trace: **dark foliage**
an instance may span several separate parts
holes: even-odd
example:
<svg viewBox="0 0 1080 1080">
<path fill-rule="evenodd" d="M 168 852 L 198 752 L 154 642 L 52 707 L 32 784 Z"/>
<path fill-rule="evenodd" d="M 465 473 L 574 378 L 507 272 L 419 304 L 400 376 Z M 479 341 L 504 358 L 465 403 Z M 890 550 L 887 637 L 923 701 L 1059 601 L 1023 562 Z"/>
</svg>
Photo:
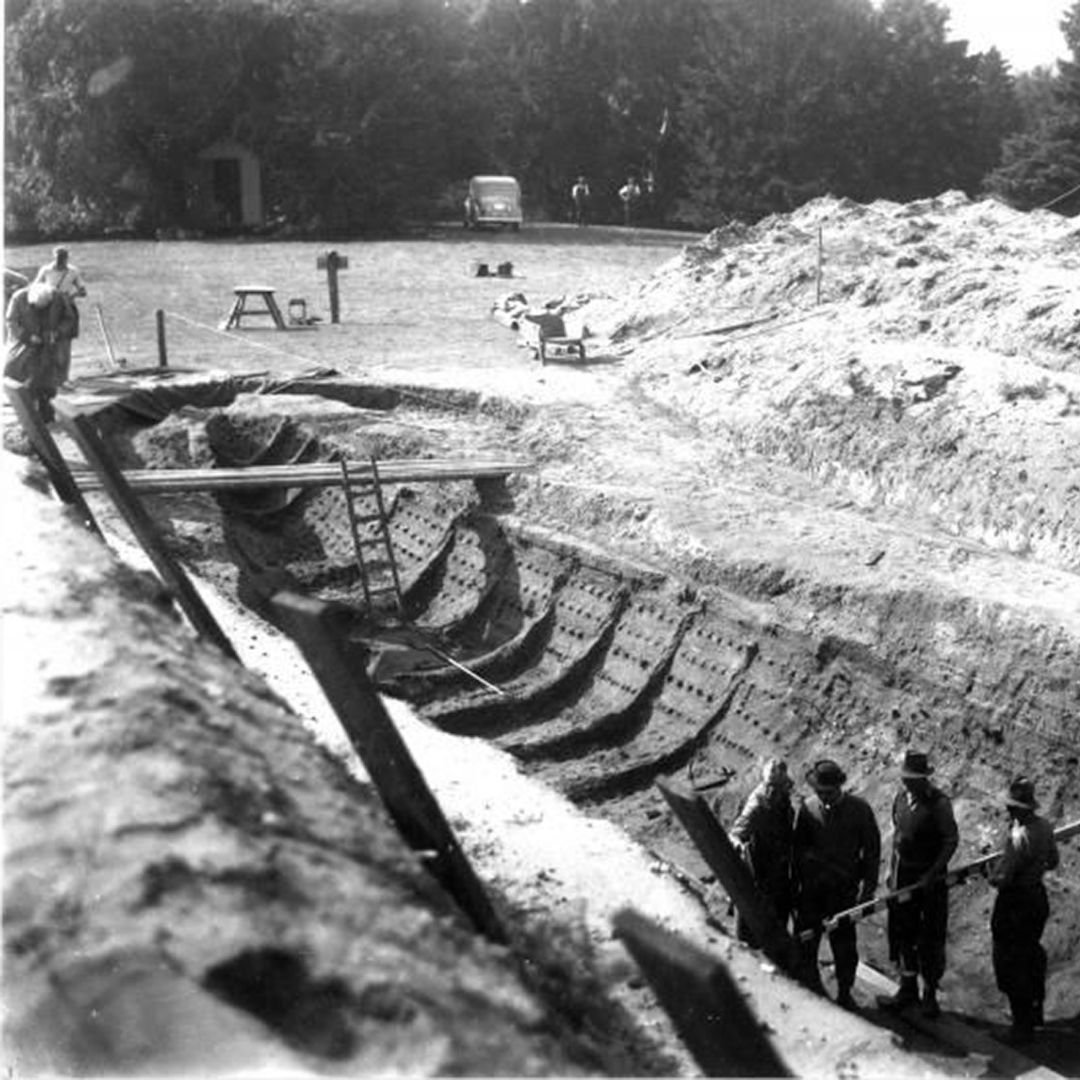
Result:
<svg viewBox="0 0 1080 1080">
<path fill-rule="evenodd" d="M 789 209 L 818 194 L 910 199 L 957 187 L 974 194 L 994 166 L 991 189 L 1029 203 L 1060 191 L 1062 181 L 1080 174 L 1070 117 L 1080 106 L 1080 76 L 1067 64 L 1061 76 L 1017 82 L 997 53 L 970 56 L 964 43 L 948 40 L 947 12 L 927 0 L 731 0 L 18 0 L 7 5 L 6 225 L 9 236 L 213 228 L 198 163 L 211 146 L 240 146 L 260 159 L 266 226 L 288 233 L 344 235 L 395 229 L 412 220 L 459 216 L 463 180 L 473 173 L 512 173 L 522 181 L 527 215 L 566 220 L 572 179 L 584 173 L 592 189 L 591 221 L 619 221 L 618 187 L 633 174 L 648 192 L 636 221 L 704 227 Z M 1045 109 L 1048 79 L 1055 95 L 1052 113 Z"/>
</svg>

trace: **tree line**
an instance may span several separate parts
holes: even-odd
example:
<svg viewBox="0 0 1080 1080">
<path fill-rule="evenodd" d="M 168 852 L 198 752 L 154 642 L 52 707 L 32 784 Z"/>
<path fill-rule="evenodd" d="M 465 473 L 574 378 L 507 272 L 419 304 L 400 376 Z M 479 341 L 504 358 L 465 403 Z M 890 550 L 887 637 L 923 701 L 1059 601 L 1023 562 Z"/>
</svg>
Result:
<svg viewBox="0 0 1080 1080">
<path fill-rule="evenodd" d="M 358 234 L 459 213 L 464 179 L 475 173 L 510 173 L 520 178 L 530 216 L 566 219 L 570 185 L 579 173 L 589 178 L 596 220 L 617 219 L 616 191 L 629 175 L 648 180 L 645 213 L 652 223 L 699 228 L 786 211 L 819 194 L 905 201 L 954 189 L 994 193 L 1023 208 L 1044 205 L 1080 182 L 1080 0 L 1061 15 L 1071 59 L 1053 71 L 1014 74 L 996 50 L 971 54 L 965 42 L 949 40 L 948 11 L 929 0 L 627 0 L 9 0 L 5 7 L 6 59 L 5 225 L 8 235 L 84 234 L 183 227 L 191 216 L 184 172 L 202 149 L 221 140 L 238 141 L 259 157 L 270 224 L 302 233 Z"/>
</svg>

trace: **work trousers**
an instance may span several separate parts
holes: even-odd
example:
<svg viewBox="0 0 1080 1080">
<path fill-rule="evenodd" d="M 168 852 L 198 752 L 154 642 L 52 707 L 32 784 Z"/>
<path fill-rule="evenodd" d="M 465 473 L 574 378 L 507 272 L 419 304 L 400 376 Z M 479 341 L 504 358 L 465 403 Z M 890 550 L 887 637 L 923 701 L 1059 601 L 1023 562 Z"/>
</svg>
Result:
<svg viewBox="0 0 1080 1080">
<path fill-rule="evenodd" d="M 813 936 L 807 941 L 800 944 L 800 975 L 807 985 L 820 992 L 822 988 L 818 966 L 818 957 L 822 935 L 821 922 L 829 916 L 855 905 L 858 892 L 842 888 L 823 891 L 803 892 L 799 897 L 795 913 L 794 930 L 797 935 L 804 931 L 813 930 Z M 854 923 L 846 922 L 828 934 L 838 989 L 849 990 L 854 983 L 858 961 L 856 929 Z"/>
<path fill-rule="evenodd" d="M 891 902 L 888 906 L 888 934 L 891 958 L 900 968 L 902 975 L 921 975 L 925 982 L 937 986 L 945 970 L 949 906 L 948 890 L 943 882 L 913 894 L 903 903 Z M 922 871 L 910 874 L 910 880 L 905 881 L 902 873 L 898 874 L 897 887 L 901 888 L 918 880 Z"/>
<path fill-rule="evenodd" d="M 1019 1027 L 1031 1028 L 1037 1009 L 1044 1001 L 1047 966 L 1047 956 L 1040 940 L 1049 916 L 1049 904 L 1044 886 L 1040 883 L 1033 885 L 1013 885 L 1000 888 L 991 915 L 991 930 L 993 946 L 993 967 L 998 988 L 1009 998 L 1015 1024 Z"/>
</svg>

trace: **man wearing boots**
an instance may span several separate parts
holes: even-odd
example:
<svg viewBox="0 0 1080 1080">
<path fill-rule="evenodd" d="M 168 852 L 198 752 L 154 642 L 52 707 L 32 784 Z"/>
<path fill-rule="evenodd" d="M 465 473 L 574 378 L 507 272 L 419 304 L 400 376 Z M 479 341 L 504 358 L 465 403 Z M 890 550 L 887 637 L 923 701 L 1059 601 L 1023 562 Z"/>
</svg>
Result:
<svg viewBox="0 0 1080 1080">
<path fill-rule="evenodd" d="M 909 751 L 905 754 L 900 772 L 902 787 L 893 801 L 892 816 L 894 830 L 889 891 L 917 885 L 918 889 L 902 902 L 890 902 L 888 909 L 888 933 L 891 957 L 900 967 L 900 986 L 897 994 L 879 1002 L 886 1007 L 905 1008 L 919 1002 L 919 976 L 923 981 L 922 1012 L 931 1019 L 941 1014 L 936 992 L 945 968 L 949 897 L 943 874 L 958 845 L 958 832 L 950 799 L 929 780 L 933 770 L 925 753 Z"/>
<path fill-rule="evenodd" d="M 824 920 L 833 914 L 874 898 L 880 866 L 880 834 L 872 809 L 866 801 L 843 790 L 847 776 L 835 761 L 821 759 L 807 772 L 807 780 L 814 793 L 801 801 L 795 817 L 793 840 L 793 859 L 796 894 L 794 928 L 797 935 L 809 930 L 811 939 L 802 945 L 801 978 L 810 988 L 823 993 L 817 964 Z M 855 1009 L 852 992 L 858 961 L 855 924 L 847 921 L 829 932 L 837 983 L 837 1004 L 846 1009 Z"/>
<path fill-rule="evenodd" d="M 1020 1045 L 1032 1042 L 1035 1027 L 1041 1025 L 1048 958 L 1040 941 L 1049 913 L 1047 894 L 1042 880 L 1044 872 L 1058 867 L 1059 856 L 1052 828 L 1047 821 L 1036 813 L 1038 806 L 1032 781 L 1019 777 L 1010 784 L 1006 805 L 1011 821 L 1003 846 L 1000 861 L 991 874 L 991 882 L 998 890 L 991 918 L 994 969 L 998 988 L 1008 996 L 1013 1022 L 1009 1040 Z"/>
</svg>

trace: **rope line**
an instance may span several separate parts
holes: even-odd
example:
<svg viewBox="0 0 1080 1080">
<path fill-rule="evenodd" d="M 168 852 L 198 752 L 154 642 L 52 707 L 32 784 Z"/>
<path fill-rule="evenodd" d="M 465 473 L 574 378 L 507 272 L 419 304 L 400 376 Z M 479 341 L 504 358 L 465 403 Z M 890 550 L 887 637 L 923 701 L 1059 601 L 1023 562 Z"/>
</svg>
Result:
<svg viewBox="0 0 1080 1080">
<path fill-rule="evenodd" d="M 1066 199 L 1072 195 L 1080 191 L 1080 183 L 1069 190 L 1046 203 L 1040 206 L 1035 209 L 1043 210 L 1047 209 Z"/>
<path fill-rule="evenodd" d="M 306 362 L 307 358 L 297 356 L 289 352 L 259 342 L 251 341 L 210 325 L 202 323 L 176 312 L 165 310 L 166 315 L 197 328 L 227 339 L 232 342 L 243 344 L 251 348 L 259 349 L 300 362 Z"/>
</svg>

